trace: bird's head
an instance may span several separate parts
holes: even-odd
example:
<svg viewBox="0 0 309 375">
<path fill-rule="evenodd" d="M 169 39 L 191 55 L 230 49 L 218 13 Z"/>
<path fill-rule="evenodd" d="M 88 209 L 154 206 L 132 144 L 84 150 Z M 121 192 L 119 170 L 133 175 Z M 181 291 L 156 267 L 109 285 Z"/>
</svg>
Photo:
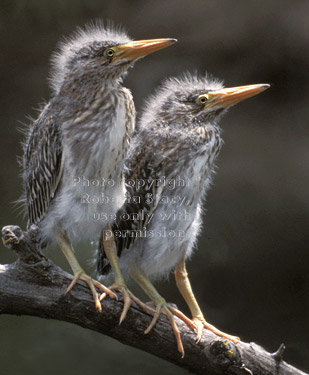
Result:
<svg viewBox="0 0 309 375">
<path fill-rule="evenodd" d="M 156 51 L 166 47 L 176 42 L 176 40 L 167 38 L 163 39 L 155 39 L 132 41 L 122 29 L 113 27 L 105 27 L 100 24 L 86 26 L 86 29 L 80 29 L 70 38 L 61 43 L 59 51 L 55 53 L 52 59 L 52 73 L 50 81 L 54 92 L 57 94 L 65 82 L 69 87 L 72 82 L 78 85 L 99 83 L 104 81 L 107 83 L 118 82 L 121 77 L 125 74 L 129 67 L 133 65 L 136 60 Z"/>
<path fill-rule="evenodd" d="M 210 124 L 216 124 L 224 112 L 231 106 L 250 97 L 260 93 L 268 88 L 269 84 L 258 84 L 228 88 L 224 88 L 222 82 L 207 75 L 203 76 L 194 75 L 187 73 L 177 78 L 171 78 L 165 81 L 155 94 L 148 102 L 147 108 L 141 120 L 141 126 L 151 127 L 155 119 L 158 126 L 167 126 L 177 128 L 200 126 Z"/>
</svg>

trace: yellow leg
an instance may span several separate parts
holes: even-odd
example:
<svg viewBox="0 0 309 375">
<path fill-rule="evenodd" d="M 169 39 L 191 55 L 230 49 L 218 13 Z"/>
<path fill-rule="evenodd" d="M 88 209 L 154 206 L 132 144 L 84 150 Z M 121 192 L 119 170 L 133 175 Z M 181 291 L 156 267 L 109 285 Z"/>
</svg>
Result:
<svg viewBox="0 0 309 375">
<path fill-rule="evenodd" d="M 164 313 L 168 318 L 173 330 L 177 342 L 178 350 L 184 358 L 184 351 L 181 339 L 179 330 L 177 326 L 173 315 L 177 316 L 193 329 L 195 329 L 195 326 L 191 320 L 178 310 L 167 304 L 165 300 L 157 291 L 145 273 L 138 268 L 132 268 L 130 274 L 141 287 L 150 298 L 152 304 L 156 305 L 156 310 L 152 321 L 148 327 L 145 331 L 145 334 L 148 334 L 155 325 L 160 315 L 160 313 Z"/>
<path fill-rule="evenodd" d="M 133 294 L 128 288 L 126 284 L 119 266 L 118 261 L 117 250 L 112 230 L 109 224 L 108 224 L 103 232 L 103 247 L 107 257 L 114 273 L 115 279 L 114 283 L 109 289 L 118 291 L 122 294 L 124 302 L 124 306 L 120 318 L 119 325 L 124 320 L 130 307 L 132 300 L 140 306 L 145 309 L 149 311 L 154 311 L 136 297 Z"/>
<path fill-rule="evenodd" d="M 65 231 L 61 230 L 58 226 L 54 230 L 55 238 L 59 246 L 69 263 L 72 269 L 74 276 L 73 280 L 67 289 L 66 293 L 70 291 L 79 280 L 85 281 L 89 287 L 92 293 L 96 307 L 101 313 L 102 309 L 101 304 L 96 291 L 95 286 L 99 289 L 104 292 L 104 296 L 108 295 L 113 298 L 117 298 L 115 294 L 110 290 L 97 281 L 88 276 L 82 268 L 79 263 L 76 257 L 73 249 L 69 239 Z"/>
<path fill-rule="evenodd" d="M 196 326 L 197 338 L 197 342 L 199 342 L 202 336 L 203 327 L 211 331 L 217 335 L 232 341 L 236 343 L 240 340 L 239 338 L 222 332 L 212 325 L 206 321 L 200 308 L 193 293 L 186 269 L 185 264 L 185 255 L 184 255 L 177 264 L 176 268 L 175 273 L 176 284 L 179 290 L 186 302 L 191 312 L 193 321 Z"/>
</svg>

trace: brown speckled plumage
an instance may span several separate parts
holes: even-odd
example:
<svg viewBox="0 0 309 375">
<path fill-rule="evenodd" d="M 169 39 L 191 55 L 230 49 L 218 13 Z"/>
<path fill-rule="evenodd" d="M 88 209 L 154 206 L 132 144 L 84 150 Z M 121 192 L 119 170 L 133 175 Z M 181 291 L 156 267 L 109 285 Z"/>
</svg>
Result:
<svg viewBox="0 0 309 375">
<path fill-rule="evenodd" d="M 28 225 L 37 224 L 39 229 L 38 235 L 41 247 L 46 246 L 49 241 L 55 240 L 70 264 L 75 277 L 66 291 L 71 290 L 79 279 L 88 284 L 98 311 L 102 310 L 96 287 L 106 295 L 117 298 L 112 291 L 86 274 L 76 258 L 72 243 L 87 240 L 95 241 L 99 236 L 102 228 L 108 228 L 112 219 L 125 200 L 125 190 L 123 174 L 124 161 L 135 125 L 135 108 L 131 92 L 122 86 L 122 78 L 130 66 L 139 58 L 175 43 L 175 39 L 156 39 L 131 41 L 123 31 L 98 25 L 79 30 L 72 39 L 66 40 L 54 56 L 51 83 L 53 90 L 53 97 L 30 128 L 24 147 L 23 173 L 25 196 L 28 212 Z"/>
<path fill-rule="evenodd" d="M 131 92 L 121 85 L 122 77 L 134 61 L 124 60 L 113 63 L 105 53 L 108 48 L 130 42 L 129 37 L 121 29 L 108 29 L 101 26 L 92 26 L 79 31 L 70 39 L 61 44 L 58 52 L 54 55 L 51 82 L 54 94 L 52 98 L 29 129 L 24 148 L 23 169 L 24 187 L 29 219 L 28 226 L 34 223 L 39 226 L 41 242 L 45 243 L 53 238 L 52 228 L 59 224 L 72 240 L 77 239 L 97 238 L 103 224 L 92 221 L 91 216 L 99 208 L 80 204 L 81 195 L 87 192 L 85 188 L 73 186 L 73 179 L 83 176 L 88 179 L 110 178 L 115 180 L 115 194 L 118 194 L 118 206 L 115 202 L 106 208 L 109 213 L 116 212 L 124 198 L 124 190 L 122 174 L 123 162 L 127 152 L 135 121 L 135 110 Z M 107 191 L 103 187 L 91 190 L 92 194 L 98 195 Z"/>
<path fill-rule="evenodd" d="M 183 255 L 187 257 L 191 254 L 201 226 L 202 203 L 211 183 L 217 157 L 223 143 L 218 123 L 222 115 L 230 104 L 224 104 L 224 99 L 233 97 L 228 91 L 224 91 L 222 83 L 208 76 L 202 77 L 186 74 L 181 77 L 167 80 L 147 102 L 147 107 L 140 119 L 137 133 L 132 142 L 126 164 L 127 194 L 130 198 L 118 212 L 113 228 L 117 236 L 119 263 L 124 273 L 130 273 L 130 268 L 137 267 L 150 276 L 155 278 L 165 274 L 172 269 Z M 104 275 L 110 271 L 109 263 L 101 246 L 98 252 L 98 271 Z M 240 94 L 249 87 L 249 92 L 265 90 L 269 85 L 255 85 L 236 88 Z M 150 181 L 162 181 L 150 189 L 145 185 L 139 188 L 130 181 L 145 180 L 150 186 Z M 185 184 L 172 189 L 161 182 L 165 180 L 175 181 L 180 178 Z M 199 98 L 206 95 L 210 94 L 209 104 L 199 102 Z M 171 231 L 175 236 L 162 238 L 162 227 L 166 232 Z M 138 216 L 134 219 L 127 219 L 128 215 L 140 212 L 147 214 Z M 182 207 L 176 205 L 174 201 L 183 197 Z M 150 203 L 149 194 L 156 197 L 156 201 Z M 247 98 L 249 94 L 241 94 L 243 99 Z M 138 201 L 131 199 L 138 196 Z M 162 219 L 170 216 L 169 220 Z"/>
</svg>

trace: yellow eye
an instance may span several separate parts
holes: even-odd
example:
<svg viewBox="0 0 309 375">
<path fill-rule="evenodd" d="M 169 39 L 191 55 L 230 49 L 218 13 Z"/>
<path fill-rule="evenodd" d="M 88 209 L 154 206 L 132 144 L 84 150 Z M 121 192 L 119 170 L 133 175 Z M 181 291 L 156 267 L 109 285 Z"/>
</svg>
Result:
<svg viewBox="0 0 309 375">
<path fill-rule="evenodd" d="M 115 51 L 111 48 L 110 48 L 105 51 L 105 55 L 110 58 L 111 58 L 115 55 Z"/>
<path fill-rule="evenodd" d="M 207 95 L 200 95 L 197 99 L 197 101 L 196 99 L 197 104 L 201 105 L 205 105 L 208 99 L 206 96 Z"/>
</svg>

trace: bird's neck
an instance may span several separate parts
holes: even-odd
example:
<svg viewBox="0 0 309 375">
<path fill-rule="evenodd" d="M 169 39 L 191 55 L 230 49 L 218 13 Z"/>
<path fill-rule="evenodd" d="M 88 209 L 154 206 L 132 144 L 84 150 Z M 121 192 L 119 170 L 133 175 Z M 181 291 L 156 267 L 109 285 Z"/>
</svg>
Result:
<svg viewBox="0 0 309 375">
<path fill-rule="evenodd" d="M 109 76 L 103 76 L 79 75 L 75 74 L 65 79 L 59 91 L 58 95 L 66 98 L 73 101 L 78 101 L 82 103 L 86 102 L 89 100 L 93 100 L 99 95 L 103 92 L 117 91 L 117 90 L 121 89 L 121 77 L 118 78 Z"/>
<path fill-rule="evenodd" d="M 186 118 L 184 117 L 180 120 L 158 119 L 152 124 L 146 125 L 145 128 L 152 132 L 156 133 L 160 133 L 162 136 L 170 138 L 174 135 L 177 139 L 178 136 L 184 142 L 192 142 L 196 144 L 198 138 L 199 142 L 207 142 L 210 137 L 215 134 L 219 137 L 222 131 L 216 121 L 204 121 L 204 119 L 197 117 L 190 117 Z"/>
</svg>

